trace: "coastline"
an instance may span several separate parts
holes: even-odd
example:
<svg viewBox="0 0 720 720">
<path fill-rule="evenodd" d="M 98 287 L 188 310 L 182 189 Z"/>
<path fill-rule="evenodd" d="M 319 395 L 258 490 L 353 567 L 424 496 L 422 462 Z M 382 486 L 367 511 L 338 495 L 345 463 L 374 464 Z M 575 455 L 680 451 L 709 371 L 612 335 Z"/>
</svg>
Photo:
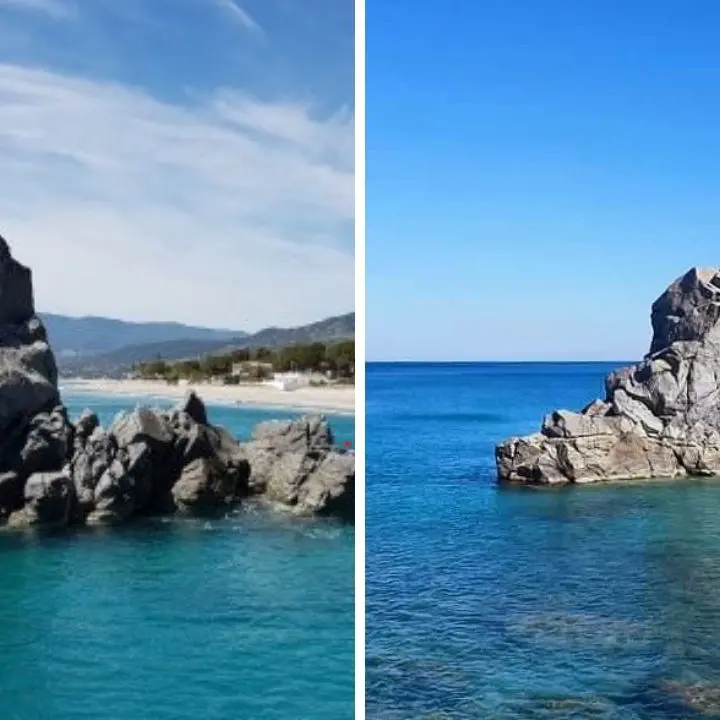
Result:
<svg viewBox="0 0 720 720">
<path fill-rule="evenodd" d="M 256 384 L 234 385 L 215 385 L 200 383 L 186 386 L 170 385 L 164 382 L 149 380 L 122 380 L 108 379 L 60 378 L 60 392 L 75 392 L 92 394 L 125 395 L 148 397 L 159 397 L 172 400 L 183 398 L 190 390 L 194 390 L 205 402 L 243 406 L 272 407 L 287 409 L 312 410 L 325 413 L 355 415 L 355 388 L 351 386 L 317 387 L 305 387 L 290 391 L 284 391 L 271 386 Z"/>
</svg>

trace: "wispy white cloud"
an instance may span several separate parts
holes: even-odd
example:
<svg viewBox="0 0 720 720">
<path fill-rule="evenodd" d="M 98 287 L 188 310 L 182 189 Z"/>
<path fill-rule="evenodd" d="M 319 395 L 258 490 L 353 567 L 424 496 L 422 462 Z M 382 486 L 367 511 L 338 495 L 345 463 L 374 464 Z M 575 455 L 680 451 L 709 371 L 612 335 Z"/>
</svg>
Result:
<svg viewBox="0 0 720 720">
<path fill-rule="evenodd" d="M 232 0 L 215 0 L 216 4 L 230 15 L 245 28 L 259 34 L 264 34 L 263 30 L 255 20 L 251 17 L 249 13 Z"/>
<path fill-rule="evenodd" d="M 19 259 L 33 266 L 38 306 L 47 311 L 117 315 L 129 318 L 170 319 L 221 326 L 258 328 L 268 324 L 297 324 L 353 308 L 353 219 L 352 116 L 349 112 L 319 119 L 308 107 L 260 102 L 237 91 L 223 90 L 190 105 L 163 103 L 141 90 L 6 64 L 0 66 L 0 152 L 4 163 L 0 178 L 0 232 L 6 235 Z"/>
<path fill-rule="evenodd" d="M 73 14 L 73 10 L 71 6 L 59 0 L 0 0 L 0 11 L 4 8 L 42 12 L 54 18 L 60 19 L 68 17 Z"/>
</svg>

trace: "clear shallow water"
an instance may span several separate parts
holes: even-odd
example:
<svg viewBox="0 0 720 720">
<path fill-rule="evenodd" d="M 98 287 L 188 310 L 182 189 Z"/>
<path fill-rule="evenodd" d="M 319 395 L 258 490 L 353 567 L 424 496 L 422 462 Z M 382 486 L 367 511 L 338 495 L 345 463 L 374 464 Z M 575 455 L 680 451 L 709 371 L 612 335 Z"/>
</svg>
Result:
<svg viewBox="0 0 720 720">
<path fill-rule="evenodd" d="M 298 719 L 352 718 L 354 710 L 354 531 L 331 521 L 306 521 L 249 510 L 216 521 L 148 521 L 112 530 L 74 531 L 50 536 L 0 535 L 0 718 L 65 720 L 109 718 L 116 720 L 204 718 L 221 720 L 241 718 Z M 258 421 L 291 414 L 211 406 L 210 419 L 245 437 Z M 65 396 L 65 400 L 74 415 L 88 405 L 100 413 L 104 422 L 135 403 L 132 398 Z M 340 442 L 353 439 L 353 418 L 338 416 L 330 420 Z"/>
<path fill-rule="evenodd" d="M 720 716 L 720 480 L 542 490 L 497 488 L 493 446 L 507 436 L 537 431 L 543 413 L 555 407 L 578 409 L 603 392 L 603 374 L 624 363 L 569 365 L 369 365 L 367 375 L 366 581 L 367 585 L 367 713 L 369 718 L 582 718 L 663 720 Z"/>
</svg>

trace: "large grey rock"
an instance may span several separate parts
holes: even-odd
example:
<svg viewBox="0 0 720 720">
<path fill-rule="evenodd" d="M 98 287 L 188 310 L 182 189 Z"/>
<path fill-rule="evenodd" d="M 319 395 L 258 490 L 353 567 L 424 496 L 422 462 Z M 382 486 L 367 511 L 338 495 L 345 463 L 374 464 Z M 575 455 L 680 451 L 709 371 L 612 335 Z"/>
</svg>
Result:
<svg viewBox="0 0 720 720">
<path fill-rule="evenodd" d="M 87 523 L 91 525 L 114 524 L 125 520 L 135 514 L 139 506 L 138 498 L 140 494 L 136 475 L 125 465 L 119 459 L 115 459 L 102 475 L 94 489 L 94 507 L 87 517 Z"/>
<path fill-rule="evenodd" d="M 99 424 L 97 415 L 85 410 L 75 425 L 73 449 L 69 464 L 69 474 L 73 482 L 77 499 L 75 521 L 83 522 L 95 506 L 95 490 L 101 478 L 111 465 L 118 451 L 117 442 Z"/>
<path fill-rule="evenodd" d="M 320 454 L 297 451 L 281 455 L 273 465 L 265 493 L 266 498 L 273 502 L 288 506 L 298 513 L 334 516 L 349 521 L 354 521 L 354 486 L 355 478 L 354 457 L 348 454 L 332 451 Z"/>
<path fill-rule="evenodd" d="M 173 436 L 172 447 L 158 467 L 156 474 L 156 506 L 161 507 L 180 507 L 183 512 L 203 512 L 210 507 L 227 504 L 228 491 L 234 500 L 239 500 L 248 494 L 249 465 L 238 441 L 222 428 L 200 423 L 184 410 L 176 409 L 166 419 Z M 197 468 L 198 461 L 207 461 L 207 466 L 212 472 L 212 482 L 200 482 L 196 501 L 191 500 L 189 486 L 200 477 L 199 473 L 186 471 L 189 466 Z M 175 484 L 182 482 L 181 488 L 175 493 Z"/>
<path fill-rule="evenodd" d="M 322 415 L 312 414 L 293 420 L 261 422 L 254 430 L 251 442 L 245 445 L 244 449 L 250 464 L 250 490 L 255 493 L 264 493 L 272 476 L 274 466 L 280 458 L 287 455 L 314 453 L 326 453 L 333 447 L 333 436 L 326 418 Z"/>
<path fill-rule="evenodd" d="M 268 500 L 285 505 L 298 512 L 312 514 L 337 516 L 350 521 L 354 520 L 354 455 L 339 452 L 332 447 L 333 438 L 326 419 L 319 415 L 310 415 L 291 421 L 273 421 L 259 425 L 254 432 L 252 441 L 243 447 L 250 466 L 250 492 L 263 494 Z"/>
<path fill-rule="evenodd" d="M 303 512 L 321 515 L 330 515 L 349 521 L 354 521 L 355 513 L 354 505 L 355 499 L 355 467 L 354 456 L 344 453 L 330 452 L 318 463 L 310 474 L 305 480 L 302 491 L 299 495 L 299 506 Z"/>
<path fill-rule="evenodd" d="M 80 499 L 79 505 L 87 507 L 87 522 L 91 524 L 116 523 L 135 515 L 171 512 L 199 513 L 240 500 L 248 494 L 249 464 L 238 442 L 223 429 L 197 422 L 197 406 L 191 416 L 184 408 L 166 412 L 142 408 L 117 418 L 105 436 L 97 426 L 84 442 L 80 434 L 76 434 L 76 449 L 72 464 L 73 481 Z M 87 420 L 88 428 L 95 424 Z"/>
<path fill-rule="evenodd" d="M 218 507 L 232 504 L 236 499 L 236 494 L 238 478 L 236 474 L 229 472 L 216 460 L 205 458 L 197 458 L 184 467 L 179 479 L 172 487 L 172 495 L 177 509 L 182 512 L 201 513 L 210 511 Z"/>
<path fill-rule="evenodd" d="M 515 438 L 499 446 L 496 453 L 499 474 L 503 480 L 531 484 L 546 484 L 587 483 L 607 480 L 642 479 L 653 477 L 671 478 L 686 475 L 686 470 L 678 461 L 671 443 L 638 434 L 621 434 L 617 433 L 564 438 L 548 438 L 541 434 L 520 438 Z"/>
<path fill-rule="evenodd" d="M 56 384 L 57 374 L 53 356 L 47 344 L 40 342 L 35 342 L 29 345 L 14 346 L 0 345 L 0 430 L 4 430 L 15 424 L 25 422 L 36 414 L 50 409 L 59 403 L 59 396 Z"/>
<path fill-rule="evenodd" d="M 71 513 L 74 496 L 74 489 L 71 479 L 63 472 L 35 473 L 26 482 L 24 492 L 24 514 L 29 525 L 64 525 L 68 523 Z"/>
<path fill-rule="evenodd" d="M 333 446 L 334 439 L 326 417 L 320 414 L 309 414 L 294 420 L 277 420 L 260 423 L 254 430 L 252 438 L 255 442 L 269 446 L 280 452 L 303 449 L 326 450 Z"/>
<path fill-rule="evenodd" d="M 653 335 L 650 350 L 652 354 L 670 346 L 677 341 L 695 341 L 708 335 L 715 327 L 720 317 L 720 279 L 716 268 L 692 268 L 686 274 L 674 281 L 652 306 L 651 320 L 653 329 Z"/>
<path fill-rule="evenodd" d="M 29 441 L 31 447 L 34 441 L 29 435 L 33 418 L 42 413 L 48 413 L 60 403 L 57 387 L 57 370 L 54 357 L 48 345 L 44 327 L 35 315 L 30 271 L 12 258 L 7 243 L 0 237 L 0 471 L 16 471 L 25 478 L 39 467 L 32 467 L 32 461 L 26 470 L 22 466 L 28 458 L 20 453 Z M 61 464 L 41 462 L 43 469 L 60 469 Z M 29 460 L 38 456 L 28 446 Z"/>
<path fill-rule="evenodd" d="M 73 430 L 63 407 L 59 406 L 49 413 L 39 413 L 33 417 L 29 424 L 29 428 L 24 445 L 20 453 L 20 461 L 23 472 L 28 475 L 37 472 L 57 471 L 63 468 L 72 453 Z"/>
<path fill-rule="evenodd" d="M 720 270 L 694 268 L 671 284 L 652 306 L 653 337 L 649 354 L 641 363 L 609 373 L 605 381 L 605 399 L 593 401 L 580 413 L 559 410 L 545 417 L 539 433 L 522 438 L 510 438 L 496 448 L 497 473 L 501 481 L 546 484 L 591 482 L 606 480 L 720 474 Z"/>
<path fill-rule="evenodd" d="M 138 441 L 144 441 L 156 443 L 163 445 L 168 445 L 172 442 L 173 438 L 167 426 L 165 418 L 159 413 L 144 407 L 138 407 L 132 413 L 122 414 L 114 421 L 108 432 L 113 436 L 119 447 L 126 447 Z"/>
<path fill-rule="evenodd" d="M 75 433 L 79 440 L 83 440 L 90 438 L 92 434 L 99 426 L 99 419 L 96 413 L 88 409 L 87 409 L 82 412 L 75 425 Z"/>
</svg>

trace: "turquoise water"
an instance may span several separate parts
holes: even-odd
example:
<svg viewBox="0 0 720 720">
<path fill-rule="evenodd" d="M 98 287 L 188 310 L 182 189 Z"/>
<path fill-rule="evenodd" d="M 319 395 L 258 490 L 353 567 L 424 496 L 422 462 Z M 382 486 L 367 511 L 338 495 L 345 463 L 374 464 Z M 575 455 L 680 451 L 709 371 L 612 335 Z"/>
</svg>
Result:
<svg viewBox="0 0 720 720">
<path fill-rule="evenodd" d="M 46 536 L 0 535 L 0 719 L 65 720 L 110 718 L 116 720 L 274 718 L 278 719 L 353 718 L 354 706 L 354 534 L 352 528 L 330 521 L 298 520 L 248 509 L 212 522 L 185 520 L 145 521 L 119 529 L 75 531 Z M 245 437 L 257 421 L 291 414 L 274 411 L 210 407 L 210 418 Z M 73 415 L 90 405 L 107 421 L 118 411 L 135 405 L 132 398 L 66 396 Z M 340 441 L 353 438 L 353 418 L 336 416 L 330 421 Z"/>
<path fill-rule="evenodd" d="M 367 375 L 367 716 L 379 719 L 440 718 L 674 720 L 720 716 L 720 480 L 542 490 L 498 488 L 495 479 L 493 445 L 507 436 L 537 431 L 543 413 L 554 407 L 579 408 L 601 393 L 604 375 L 616 364 L 561 364 L 369 365 Z"/>
</svg>

